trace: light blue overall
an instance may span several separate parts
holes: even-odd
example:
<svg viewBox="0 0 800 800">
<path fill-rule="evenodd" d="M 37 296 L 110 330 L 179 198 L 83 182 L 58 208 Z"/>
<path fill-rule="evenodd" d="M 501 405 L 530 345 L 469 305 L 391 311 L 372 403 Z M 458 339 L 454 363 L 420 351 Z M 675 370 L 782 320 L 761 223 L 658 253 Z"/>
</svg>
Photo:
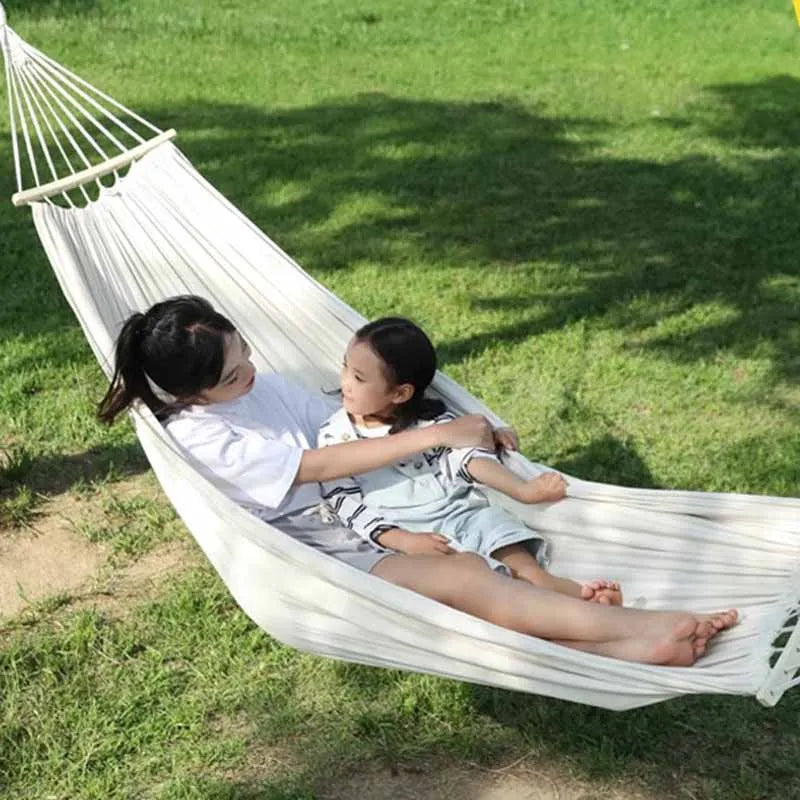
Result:
<svg viewBox="0 0 800 800">
<path fill-rule="evenodd" d="M 545 566 L 547 547 L 542 537 L 504 509 L 490 505 L 485 495 L 476 485 L 468 471 L 468 465 L 472 458 L 496 459 L 496 455 L 486 450 L 437 448 L 397 462 L 392 465 L 356 476 L 353 480 L 360 491 L 356 496 L 352 482 L 332 482 L 323 485 L 323 496 L 327 497 L 346 486 L 352 503 L 362 503 L 371 516 L 382 518 L 384 522 L 409 531 L 441 533 L 449 538 L 453 549 L 476 552 L 484 556 L 493 568 L 505 568 L 491 556 L 501 547 L 523 542 L 535 557 Z M 358 431 L 353 425 L 344 409 L 338 409 L 319 430 L 318 443 L 319 447 L 388 433 L 388 428 Z M 449 413 L 436 419 L 417 423 L 423 426 L 451 420 L 454 416 Z M 339 512 L 342 524 L 347 524 L 346 514 Z"/>
</svg>

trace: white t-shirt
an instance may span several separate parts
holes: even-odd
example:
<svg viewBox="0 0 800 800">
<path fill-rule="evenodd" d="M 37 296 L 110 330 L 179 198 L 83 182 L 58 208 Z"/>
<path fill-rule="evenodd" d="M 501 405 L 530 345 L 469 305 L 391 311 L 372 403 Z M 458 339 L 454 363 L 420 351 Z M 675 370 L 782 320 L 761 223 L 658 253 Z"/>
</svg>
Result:
<svg viewBox="0 0 800 800">
<path fill-rule="evenodd" d="M 267 521 L 320 504 L 321 498 L 318 482 L 293 486 L 299 467 L 303 450 L 315 447 L 318 428 L 332 412 L 335 402 L 330 402 L 322 395 L 315 395 L 277 375 L 257 375 L 250 393 L 230 402 L 189 406 L 167 420 L 166 428 L 175 439 L 198 463 L 199 470 L 232 499 Z"/>
</svg>

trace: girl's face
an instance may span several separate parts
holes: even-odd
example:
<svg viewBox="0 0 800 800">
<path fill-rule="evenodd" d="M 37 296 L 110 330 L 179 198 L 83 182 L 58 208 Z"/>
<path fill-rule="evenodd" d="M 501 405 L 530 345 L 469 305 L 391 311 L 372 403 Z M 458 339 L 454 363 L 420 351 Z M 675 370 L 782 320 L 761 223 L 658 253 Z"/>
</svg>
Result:
<svg viewBox="0 0 800 800">
<path fill-rule="evenodd" d="M 408 401 L 413 394 L 413 386 L 409 384 L 394 385 L 387 380 L 383 362 L 366 342 L 353 339 L 348 346 L 344 359 L 340 375 L 340 385 L 342 392 L 344 407 L 348 413 L 358 418 L 371 417 L 391 419 L 395 406 Z"/>
<path fill-rule="evenodd" d="M 256 369 L 250 359 L 251 351 L 250 347 L 242 338 L 237 330 L 225 335 L 225 358 L 220 380 L 216 385 L 201 392 L 198 399 L 200 403 L 209 404 L 224 402 L 229 402 L 245 395 L 252 389 L 256 373 Z"/>
</svg>

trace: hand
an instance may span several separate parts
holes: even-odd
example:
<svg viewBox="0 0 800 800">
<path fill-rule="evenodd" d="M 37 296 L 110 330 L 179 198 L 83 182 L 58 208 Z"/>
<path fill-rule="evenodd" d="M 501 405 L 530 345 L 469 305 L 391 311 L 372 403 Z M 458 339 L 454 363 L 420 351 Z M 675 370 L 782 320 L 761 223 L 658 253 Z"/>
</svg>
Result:
<svg viewBox="0 0 800 800">
<path fill-rule="evenodd" d="M 382 533 L 376 537 L 376 541 L 380 546 L 406 554 L 422 554 L 447 555 L 454 552 L 450 546 L 448 538 L 440 534 L 429 532 L 412 532 L 397 528 L 393 528 Z"/>
<path fill-rule="evenodd" d="M 519 444 L 519 440 L 517 435 L 513 428 L 507 427 L 495 429 L 493 432 L 494 444 L 496 449 L 504 449 L 508 451 L 514 451 L 518 450 Z"/>
<path fill-rule="evenodd" d="M 601 579 L 597 579 L 581 586 L 581 595 L 582 599 L 600 604 L 621 606 L 623 602 L 623 598 L 621 588 L 618 582 Z"/>
<path fill-rule="evenodd" d="M 559 500 L 565 496 L 567 484 L 563 477 L 555 472 L 546 472 L 524 483 L 514 496 L 522 502 L 528 503 L 551 502 Z"/>
<path fill-rule="evenodd" d="M 478 447 L 489 450 L 494 450 L 492 430 L 489 422 L 483 415 L 465 415 L 448 422 L 439 425 L 442 445 L 455 449 L 474 447 Z"/>
</svg>

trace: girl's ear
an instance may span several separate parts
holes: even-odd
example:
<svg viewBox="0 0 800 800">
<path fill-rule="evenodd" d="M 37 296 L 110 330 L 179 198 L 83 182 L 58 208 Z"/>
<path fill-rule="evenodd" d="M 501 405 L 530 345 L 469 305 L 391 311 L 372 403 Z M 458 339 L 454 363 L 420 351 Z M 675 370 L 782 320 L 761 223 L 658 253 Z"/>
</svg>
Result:
<svg viewBox="0 0 800 800">
<path fill-rule="evenodd" d="M 413 396 L 415 392 L 413 384 L 408 383 L 398 385 L 393 391 L 392 396 L 392 402 L 396 405 L 400 405 L 409 401 Z"/>
</svg>

